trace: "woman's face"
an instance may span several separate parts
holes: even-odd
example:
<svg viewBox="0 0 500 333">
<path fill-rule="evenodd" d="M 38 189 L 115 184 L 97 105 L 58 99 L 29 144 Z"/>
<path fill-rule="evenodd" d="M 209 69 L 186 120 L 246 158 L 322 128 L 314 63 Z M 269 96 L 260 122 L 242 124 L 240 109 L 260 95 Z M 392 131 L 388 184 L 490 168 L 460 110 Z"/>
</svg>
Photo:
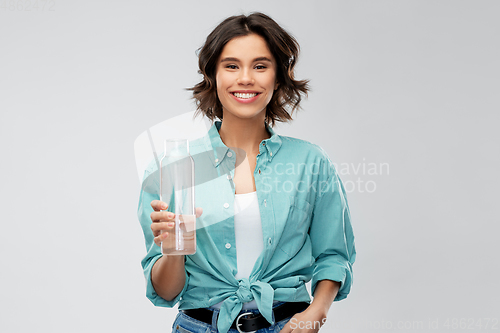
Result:
<svg viewBox="0 0 500 333">
<path fill-rule="evenodd" d="M 229 41 L 224 47 L 218 61 L 216 68 L 216 73 L 217 95 L 223 107 L 223 114 L 230 113 L 235 116 L 241 118 L 251 118 L 265 114 L 266 106 L 270 101 L 274 91 L 278 86 L 276 79 L 276 62 L 271 53 L 265 40 L 260 36 L 256 34 L 249 34 L 251 35 L 236 37 Z"/>
</svg>

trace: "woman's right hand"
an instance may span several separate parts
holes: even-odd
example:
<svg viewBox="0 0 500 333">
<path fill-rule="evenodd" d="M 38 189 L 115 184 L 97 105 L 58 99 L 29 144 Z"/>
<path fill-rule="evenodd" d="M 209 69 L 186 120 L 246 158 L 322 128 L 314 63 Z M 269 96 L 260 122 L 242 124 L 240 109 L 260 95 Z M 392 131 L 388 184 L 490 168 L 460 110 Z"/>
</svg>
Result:
<svg viewBox="0 0 500 333">
<path fill-rule="evenodd" d="M 161 242 L 162 242 L 169 236 L 169 231 L 173 229 L 175 225 L 175 216 L 173 212 L 164 211 L 168 208 L 167 204 L 159 200 L 154 200 L 151 202 L 151 206 L 154 210 L 151 214 L 151 218 L 152 222 L 151 227 L 154 237 L 154 241 L 157 246 L 161 246 Z M 196 210 L 196 218 L 201 217 L 203 210 L 199 206 Z"/>
</svg>

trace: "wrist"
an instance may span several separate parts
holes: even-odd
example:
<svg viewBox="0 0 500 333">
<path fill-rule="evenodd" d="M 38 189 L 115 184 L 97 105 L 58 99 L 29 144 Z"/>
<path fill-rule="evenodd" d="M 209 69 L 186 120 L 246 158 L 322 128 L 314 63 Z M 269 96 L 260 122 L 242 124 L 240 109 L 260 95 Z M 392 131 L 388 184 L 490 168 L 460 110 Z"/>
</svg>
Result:
<svg viewBox="0 0 500 333">
<path fill-rule="evenodd" d="M 322 318 L 326 318 L 330 307 L 324 304 L 320 304 L 319 302 L 314 302 L 314 299 L 313 301 L 306 310 L 306 311 L 314 313 L 318 315 Z"/>
</svg>

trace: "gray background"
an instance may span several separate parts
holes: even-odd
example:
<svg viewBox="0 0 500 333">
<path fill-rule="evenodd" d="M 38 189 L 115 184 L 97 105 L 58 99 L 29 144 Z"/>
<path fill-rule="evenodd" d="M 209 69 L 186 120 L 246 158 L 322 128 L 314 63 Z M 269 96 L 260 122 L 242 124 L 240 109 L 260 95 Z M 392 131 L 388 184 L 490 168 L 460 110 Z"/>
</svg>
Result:
<svg viewBox="0 0 500 333">
<path fill-rule="evenodd" d="M 500 49 L 498 42 L 500 1 L 307 1 L 138 1 L 39 1 L 37 10 L 25 1 L 6 1 L 0 11 L 0 130 L 1 160 L 0 168 L 1 235 L 0 332 L 169 332 L 176 310 L 154 307 L 146 298 L 140 261 L 145 254 L 144 240 L 136 215 L 139 188 L 133 152 L 134 139 L 146 129 L 169 118 L 195 109 L 185 88 L 198 82 L 196 50 L 209 32 L 226 16 L 260 10 L 270 15 L 298 39 L 302 49 L 296 77 L 311 79 L 312 91 L 292 124 L 276 126 L 277 133 L 301 138 L 322 145 L 336 164 L 347 163 L 341 179 L 353 185 L 348 194 L 358 254 L 354 269 L 354 286 L 348 299 L 332 305 L 324 332 L 423 331 L 445 331 L 472 328 L 488 331 L 487 318 L 500 330 L 498 236 L 498 132 Z M 390 166 L 373 174 L 367 167 L 382 164 Z"/>
</svg>

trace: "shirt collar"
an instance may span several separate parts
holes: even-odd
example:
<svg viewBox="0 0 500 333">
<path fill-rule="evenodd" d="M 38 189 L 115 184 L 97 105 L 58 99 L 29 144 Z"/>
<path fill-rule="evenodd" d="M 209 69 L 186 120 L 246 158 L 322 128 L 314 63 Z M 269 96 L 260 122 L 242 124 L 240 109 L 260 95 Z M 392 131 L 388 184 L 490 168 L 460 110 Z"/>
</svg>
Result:
<svg viewBox="0 0 500 333">
<path fill-rule="evenodd" d="M 229 148 L 224 144 L 220 137 L 219 132 L 223 121 L 216 121 L 211 127 L 205 137 L 205 142 L 207 149 L 211 149 L 214 151 L 214 155 L 211 158 L 214 165 L 216 167 L 226 158 Z M 268 123 L 265 123 L 267 129 L 271 135 L 271 137 L 267 139 L 261 141 L 259 148 L 261 154 L 265 148 L 269 161 L 271 161 L 277 153 L 281 146 L 282 142 L 280 137 L 271 127 Z"/>
</svg>

